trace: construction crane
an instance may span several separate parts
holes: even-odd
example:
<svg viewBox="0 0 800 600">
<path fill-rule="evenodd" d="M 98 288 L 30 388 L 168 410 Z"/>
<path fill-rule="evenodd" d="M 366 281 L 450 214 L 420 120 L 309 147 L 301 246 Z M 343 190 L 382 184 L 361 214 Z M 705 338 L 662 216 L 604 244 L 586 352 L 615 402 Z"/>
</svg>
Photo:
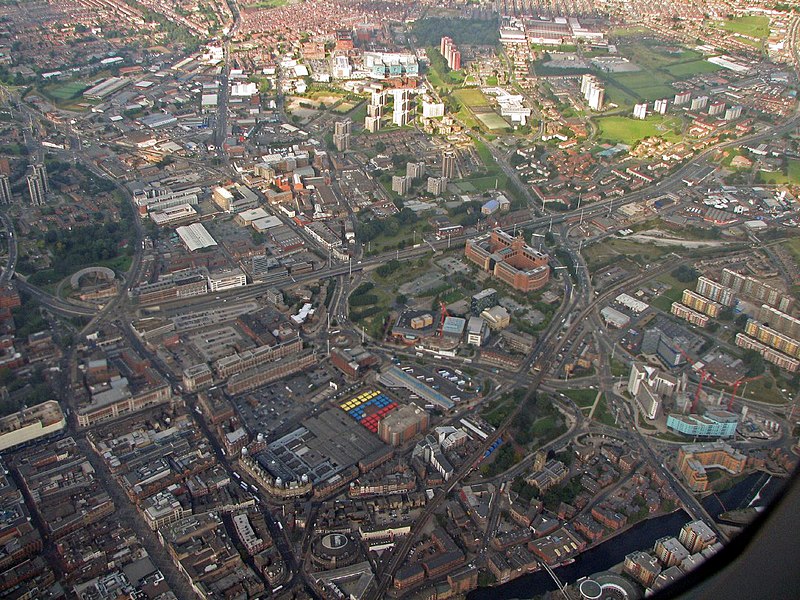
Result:
<svg viewBox="0 0 800 600">
<path fill-rule="evenodd" d="M 741 384 L 761 378 L 764 375 L 759 375 L 754 377 L 743 377 L 739 379 L 733 384 L 732 389 L 731 395 L 728 402 L 727 410 L 732 413 L 734 400 Z"/>
<path fill-rule="evenodd" d="M 445 320 L 449 315 L 445 303 L 440 301 L 440 320 L 437 334 L 439 338 L 443 336 L 443 331 Z"/>
</svg>

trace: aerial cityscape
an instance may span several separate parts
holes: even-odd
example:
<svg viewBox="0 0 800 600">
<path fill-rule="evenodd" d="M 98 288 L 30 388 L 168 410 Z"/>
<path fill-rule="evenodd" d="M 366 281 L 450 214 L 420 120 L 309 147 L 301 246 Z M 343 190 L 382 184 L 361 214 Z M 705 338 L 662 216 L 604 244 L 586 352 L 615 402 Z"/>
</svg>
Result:
<svg viewBox="0 0 800 600">
<path fill-rule="evenodd" d="M 4 0 L 0 13 L 0 597 L 13 599 L 146 600 L 239 599 L 640 599 L 686 580 L 771 507 L 793 476 L 800 454 L 800 9 L 794 2 L 726 0 L 162 0 Z"/>
</svg>

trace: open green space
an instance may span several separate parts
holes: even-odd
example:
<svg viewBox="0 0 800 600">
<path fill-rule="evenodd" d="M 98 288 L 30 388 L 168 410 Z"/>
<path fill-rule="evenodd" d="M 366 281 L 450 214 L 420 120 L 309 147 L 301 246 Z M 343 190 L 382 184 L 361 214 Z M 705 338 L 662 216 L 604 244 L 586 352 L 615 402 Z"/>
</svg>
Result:
<svg viewBox="0 0 800 600">
<path fill-rule="evenodd" d="M 631 369 L 623 362 L 612 357 L 610 367 L 612 377 L 620 377 L 628 375 Z"/>
<path fill-rule="evenodd" d="M 739 390 L 738 395 L 751 399 L 771 404 L 786 404 L 787 398 L 783 394 L 770 376 L 766 375 L 762 378 L 747 382 L 746 386 Z"/>
<path fill-rule="evenodd" d="M 593 415 L 594 420 L 611 427 L 615 427 L 615 420 L 607 405 L 607 400 L 603 394 L 600 399 Z"/>
<path fill-rule="evenodd" d="M 495 131 L 509 129 L 510 127 L 509 123 L 499 115 L 494 112 L 489 112 L 476 114 L 477 119 L 488 129 Z"/>
<path fill-rule="evenodd" d="M 800 262 L 800 238 L 796 237 L 788 239 L 783 242 L 783 246 L 787 248 L 797 261 Z"/>
<path fill-rule="evenodd" d="M 592 406 L 597 396 L 597 390 L 589 389 L 576 389 L 572 390 L 567 390 L 563 393 L 570 398 L 579 408 L 587 408 Z"/>
<path fill-rule="evenodd" d="M 490 105 L 486 97 L 480 89 L 476 88 L 460 88 L 453 91 L 452 95 L 456 97 L 462 104 L 471 108 L 482 107 L 486 107 Z"/>
<path fill-rule="evenodd" d="M 722 28 L 729 32 L 739 34 L 754 38 L 765 39 L 769 34 L 769 17 L 763 16 L 744 16 L 726 20 Z"/>
<path fill-rule="evenodd" d="M 256 9 L 275 8 L 287 5 L 288 4 L 288 0 L 255 0 L 257 1 L 246 2 L 245 5 L 248 8 L 258 8 Z"/>
<path fill-rule="evenodd" d="M 794 159 L 789 159 L 783 170 L 779 172 L 774 172 L 760 171 L 758 174 L 758 182 L 770 184 L 779 184 L 800 185 L 800 160 Z"/>
<path fill-rule="evenodd" d="M 656 136 L 661 137 L 668 141 L 676 141 L 680 139 L 681 120 L 676 117 L 655 115 L 642 120 L 619 116 L 602 117 L 596 120 L 599 130 L 598 138 L 611 143 L 624 143 L 632 146 L 643 139 Z"/>
<path fill-rule="evenodd" d="M 86 83 L 79 81 L 69 81 L 71 82 L 60 83 L 45 86 L 41 88 L 45 95 L 59 103 L 64 103 L 79 97 L 83 91 L 89 87 Z"/>
<path fill-rule="evenodd" d="M 679 79 L 683 79 L 692 77 L 696 75 L 715 72 L 723 68 L 706 60 L 694 60 L 688 62 L 680 63 L 664 67 L 667 72 Z"/>
<path fill-rule="evenodd" d="M 616 73 L 608 75 L 608 78 L 612 80 L 620 87 L 627 92 L 637 97 L 638 100 L 645 100 L 650 101 L 674 95 L 674 89 L 668 84 L 673 78 L 667 74 L 660 71 L 641 71 L 632 73 Z"/>
<path fill-rule="evenodd" d="M 601 243 L 592 245 L 584 251 L 590 271 L 594 272 L 599 266 L 606 266 L 611 262 L 619 261 L 626 258 L 642 266 L 658 259 L 671 251 L 667 248 L 659 247 L 651 244 L 639 243 L 632 240 L 616 238 L 606 239 Z"/>
<path fill-rule="evenodd" d="M 657 279 L 671 287 L 663 293 L 652 300 L 651 305 L 665 312 L 670 312 L 671 308 L 673 302 L 680 302 L 685 289 L 694 288 L 697 279 L 687 282 L 681 282 L 668 274 L 664 274 Z"/>
</svg>

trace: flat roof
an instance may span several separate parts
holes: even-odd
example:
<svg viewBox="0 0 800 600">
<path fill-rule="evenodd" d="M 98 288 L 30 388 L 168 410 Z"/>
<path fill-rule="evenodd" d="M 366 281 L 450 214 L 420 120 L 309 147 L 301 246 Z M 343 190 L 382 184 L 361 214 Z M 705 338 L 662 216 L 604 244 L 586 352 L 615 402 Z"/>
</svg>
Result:
<svg viewBox="0 0 800 600">
<path fill-rule="evenodd" d="M 176 233 L 179 235 L 190 251 L 218 245 L 217 243 L 201 223 L 196 223 L 189 225 L 176 228 Z"/>
</svg>

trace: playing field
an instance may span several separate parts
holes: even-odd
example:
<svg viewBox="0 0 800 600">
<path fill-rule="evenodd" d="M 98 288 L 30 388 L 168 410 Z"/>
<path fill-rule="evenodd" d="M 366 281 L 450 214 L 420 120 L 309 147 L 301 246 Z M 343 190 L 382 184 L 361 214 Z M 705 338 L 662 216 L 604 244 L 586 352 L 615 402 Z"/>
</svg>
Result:
<svg viewBox="0 0 800 600">
<path fill-rule="evenodd" d="M 658 136 L 670 141 L 676 141 L 680 138 L 679 129 L 681 124 L 680 119 L 673 117 L 665 117 L 657 115 L 642 120 L 626 117 L 614 116 L 601 118 L 596 121 L 599 128 L 599 138 L 610 143 L 623 143 L 633 146 L 644 138 Z"/>
<path fill-rule="evenodd" d="M 351 102 L 343 102 L 335 107 L 334 112 L 340 114 L 344 114 L 351 111 L 356 106 L 356 102 Z"/>
<path fill-rule="evenodd" d="M 800 160 L 787 160 L 787 167 L 786 171 L 776 172 L 759 171 L 758 177 L 758 181 L 762 183 L 775 184 L 787 184 L 796 185 L 800 184 Z"/>
<path fill-rule="evenodd" d="M 638 101 L 646 100 L 651 101 L 670 96 L 674 94 L 674 89 L 668 83 L 673 79 L 669 75 L 659 71 L 650 72 L 644 71 L 645 72 L 631 73 L 610 74 L 609 78 L 628 95 L 632 96 Z"/>
<path fill-rule="evenodd" d="M 472 108 L 489 106 L 488 100 L 480 89 L 476 88 L 461 88 L 453 91 L 453 95 L 464 105 Z"/>
<path fill-rule="evenodd" d="M 663 69 L 678 79 L 684 79 L 692 77 L 696 75 L 718 71 L 721 67 L 705 60 L 695 60 L 689 62 L 674 64 Z"/>
<path fill-rule="evenodd" d="M 475 114 L 484 126 L 491 130 L 500 130 L 509 128 L 509 124 L 499 115 L 493 112 L 489 112 L 485 113 Z"/>
<path fill-rule="evenodd" d="M 727 31 L 740 34 L 764 40 L 769 34 L 769 18 L 765 16 L 746 16 L 727 20 L 722 27 Z"/>
<path fill-rule="evenodd" d="M 69 82 L 45 87 L 47 95 L 60 102 L 71 100 L 78 97 L 88 87 L 85 83 L 78 81 Z"/>
</svg>

